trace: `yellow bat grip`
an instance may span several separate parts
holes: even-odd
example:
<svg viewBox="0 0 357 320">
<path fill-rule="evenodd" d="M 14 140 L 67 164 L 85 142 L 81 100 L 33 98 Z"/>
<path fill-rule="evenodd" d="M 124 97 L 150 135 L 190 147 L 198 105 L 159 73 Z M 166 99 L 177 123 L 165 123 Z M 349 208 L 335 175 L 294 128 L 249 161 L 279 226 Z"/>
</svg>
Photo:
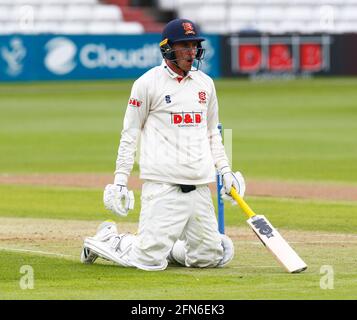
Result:
<svg viewBox="0 0 357 320">
<path fill-rule="evenodd" d="M 238 193 L 234 187 L 232 187 L 231 190 L 231 194 L 234 199 L 239 205 L 248 217 L 251 218 L 256 215 L 252 209 L 249 206 Z"/>
</svg>

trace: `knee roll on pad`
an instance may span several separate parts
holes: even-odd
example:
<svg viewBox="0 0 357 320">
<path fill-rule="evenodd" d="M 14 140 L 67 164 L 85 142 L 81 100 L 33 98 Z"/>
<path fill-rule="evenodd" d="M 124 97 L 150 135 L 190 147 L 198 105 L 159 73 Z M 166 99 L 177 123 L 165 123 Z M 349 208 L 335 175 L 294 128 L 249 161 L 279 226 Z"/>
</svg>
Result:
<svg viewBox="0 0 357 320">
<path fill-rule="evenodd" d="M 130 250 L 132 244 L 136 236 L 130 233 L 120 234 L 120 241 L 118 244 L 117 250 L 121 253 L 125 252 L 129 250 Z"/>
<path fill-rule="evenodd" d="M 181 240 L 177 240 L 172 248 L 168 257 L 167 258 L 168 262 L 171 263 L 175 263 L 185 266 L 186 254 L 185 245 L 184 241 Z"/>
<path fill-rule="evenodd" d="M 227 236 L 223 234 L 220 234 L 222 247 L 223 247 L 223 256 L 222 260 L 218 263 L 217 267 L 222 267 L 226 265 L 233 259 L 234 255 L 234 246 L 232 240 Z"/>
</svg>

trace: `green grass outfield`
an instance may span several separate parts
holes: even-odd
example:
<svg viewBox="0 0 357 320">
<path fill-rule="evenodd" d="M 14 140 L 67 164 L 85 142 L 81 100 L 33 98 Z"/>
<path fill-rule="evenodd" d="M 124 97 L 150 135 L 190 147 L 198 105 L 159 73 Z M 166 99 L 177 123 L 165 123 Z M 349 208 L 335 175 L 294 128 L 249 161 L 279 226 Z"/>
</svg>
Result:
<svg viewBox="0 0 357 320">
<path fill-rule="evenodd" d="M 3 239 L 0 246 L 1 260 L 7 263 L 0 263 L 0 299 L 219 299 L 355 299 L 357 287 L 357 236 L 355 232 L 357 225 L 357 203 L 319 202 L 314 201 L 248 197 L 247 201 L 259 212 L 266 214 L 274 225 L 282 232 L 308 264 L 309 268 L 304 273 L 293 275 L 286 273 L 252 234 L 245 222 L 244 216 L 236 206 L 226 205 L 226 221 L 227 233 L 233 236 L 236 250 L 235 258 L 226 268 L 201 270 L 178 267 L 170 267 L 164 272 L 147 272 L 119 267 L 102 261 L 90 266 L 80 264 L 79 257 L 82 242 L 78 237 L 66 238 L 56 241 L 51 238 L 62 231 L 60 225 L 63 220 L 69 225 L 79 219 L 84 223 L 93 220 L 93 228 L 90 234 L 82 232 L 79 236 L 83 237 L 94 233 L 96 225 L 102 220 L 112 218 L 117 222 L 120 230 L 124 231 L 126 224 L 137 222 L 139 206 L 125 219 L 116 218 L 108 212 L 103 210 L 100 202 L 101 190 L 93 189 L 1 186 L 0 220 L 10 219 L 22 229 L 30 217 L 39 227 L 50 218 L 58 227 L 52 227 L 47 235 L 48 240 L 42 240 L 46 235 L 43 231 L 32 231 L 33 239 L 16 232 L 16 225 L 13 230 L 18 237 Z M 23 290 L 20 286 L 21 276 L 20 267 L 30 265 L 34 272 L 34 289 Z M 332 266 L 334 274 L 333 289 L 322 289 L 320 284 L 324 275 L 322 266 Z"/>
<path fill-rule="evenodd" d="M 133 213 L 124 219 L 116 218 L 103 209 L 101 189 L 43 186 L 0 185 L 0 245 L 0 299 L 332 299 L 357 299 L 357 202 L 303 200 L 259 197 L 247 197 L 249 204 L 258 212 L 266 215 L 310 266 L 305 273 L 294 275 L 286 274 L 271 256 L 252 235 L 240 210 L 227 203 L 226 208 L 227 233 L 233 237 L 237 255 L 228 267 L 221 269 L 194 269 L 170 267 L 164 272 L 151 273 L 118 267 L 104 261 L 88 267 L 79 263 L 79 254 L 83 237 L 94 231 L 98 221 L 113 218 L 121 226 L 134 227 L 138 218 L 140 193 L 136 192 L 137 206 Z M 357 185 L 357 78 L 332 78 L 283 81 L 218 80 L 216 84 L 220 105 L 220 117 L 226 129 L 233 129 L 233 168 L 243 172 L 249 185 L 249 178 Z M 112 173 L 114 167 L 124 112 L 132 81 L 106 81 L 100 82 L 75 82 L 20 84 L 0 84 L 0 174 L 69 173 Z M 20 267 L 30 265 L 34 272 L 34 289 L 20 289 Z M 323 274 L 321 266 L 330 266 L 334 273 L 333 289 L 323 289 Z M 85 224 L 88 228 L 56 237 L 56 232 L 63 232 L 72 224 Z M 34 229 L 22 234 L 29 222 Z M 8 229 L 1 229 L 1 223 L 7 223 Z"/>
<path fill-rule="evenodd" d="M 216 80 L 217 92 L 220 104 L 220 119 L 226 129 L 232 129 L 233 139 L 233 167 L 241 170 L 247 177 L 272 178 L 291 180 L 329 181 L 357 183 L 357 79 L 331 79 L 254 82 L 239 80 Z M 0 85 L 0 143 L 1 147 L 0 172 L 113 172 L 123 118 L 130 91 L 132 81 L 104 82 L 52 83 L 24 85 L 7 84 Z"/>
</svg>

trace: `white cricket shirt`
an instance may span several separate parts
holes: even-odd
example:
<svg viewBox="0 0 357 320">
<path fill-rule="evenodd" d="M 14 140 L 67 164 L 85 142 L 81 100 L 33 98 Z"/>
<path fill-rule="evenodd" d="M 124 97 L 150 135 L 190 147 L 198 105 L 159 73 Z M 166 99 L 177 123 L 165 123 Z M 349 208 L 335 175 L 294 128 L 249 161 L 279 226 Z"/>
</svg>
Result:
<svg viewBox="0 0 357 320">
<path fill-rule="evenodd" d="M 215 168 L 220 169 L 229 165 L 218 127 L 218 106 L 215 88 L 212 78 L 200 71 L 191 72 L 184 78 L 172 71 L 164 61 L 161 65 L 151 69 L 134 82 L 125 115 L 116 164 L 115 176 L 115 183 L 125 183 L 132 169 L 139 137 L 141 134 L 140 163 L 140 178 L 176 184 L 185 184 L 192 185 L 205 184 L 215 181 Z"/>
</svg>

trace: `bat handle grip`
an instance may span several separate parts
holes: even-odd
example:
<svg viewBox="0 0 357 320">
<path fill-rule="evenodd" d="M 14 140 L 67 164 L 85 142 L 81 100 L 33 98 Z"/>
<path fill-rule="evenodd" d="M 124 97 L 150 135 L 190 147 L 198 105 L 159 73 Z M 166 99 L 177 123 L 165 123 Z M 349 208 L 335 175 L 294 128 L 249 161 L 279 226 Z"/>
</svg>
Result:
<svg viewBox="0 0 357 320">
<path fill-rule="evenodd" d="M 249 206 L 238 193 L 234 187 L 232 187 L 231 190 L 231 194 L 233 198 L 239 205 L 248 217 L 251 218 L 256 215 L 252 209 Z"/>
</svg>

